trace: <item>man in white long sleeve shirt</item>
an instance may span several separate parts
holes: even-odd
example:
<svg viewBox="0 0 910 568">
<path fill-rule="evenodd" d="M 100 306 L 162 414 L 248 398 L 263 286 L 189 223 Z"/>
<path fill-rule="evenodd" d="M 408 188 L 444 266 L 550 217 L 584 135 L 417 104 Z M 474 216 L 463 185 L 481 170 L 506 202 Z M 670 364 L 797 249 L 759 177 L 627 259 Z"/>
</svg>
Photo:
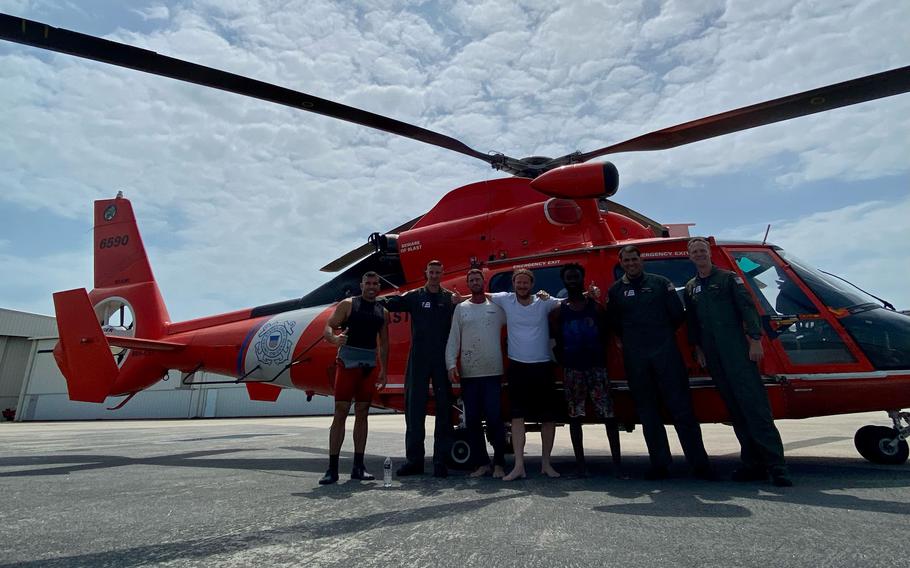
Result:
<svg viewBox="0 0 910 568">
<path fill-rule="evenodd" d="M 531 294 L 534 282 L 533 273 L 526 269 L 515 269 L 512 278 L 514 293 L 497 293 L 491 295 L 491 300 L 505 311 L 508 333 L 508 354 L 509 362 L 508 377 L 513 449 L 515 454 L 515 467 L 503 480 L 508 481 L 525 477 L 524 451 L 526 419 L 541 422 L 542 452 L 541 472 L 552 478 L 559 477 L 559 473 L 551 466 L 550 457 L 555 437 L 556 394 L 551 356 L 548 317 L 550 311 L 559 307 L 561 301 L 555 298 L 541 299 Z"/>
<path fill-rule="evenodd" d="M 503 310 L 491 302 L 484 294 L 484 278 L 481 269 L 472 269 L 467 274 L 467 284 L 472 296 L 469 300 L 461 303 L 455 308 L 446 348 L 446 362 L 450 380 L 454 383 L 461 383 L 466 425 L 473 464 L 476 468 L 470 477 L 480 477 L 491 473 L 491 465 L 483 435 L 482 418 L 486 417 L 487 427 L 494 450 L 492 473 L 494 478 L 502 478 L 504 474 L 505 433 L 501 413 L 501 385 L 503 370 L 501 343 L 501 330 L 506 321 Z"/>
</svg>

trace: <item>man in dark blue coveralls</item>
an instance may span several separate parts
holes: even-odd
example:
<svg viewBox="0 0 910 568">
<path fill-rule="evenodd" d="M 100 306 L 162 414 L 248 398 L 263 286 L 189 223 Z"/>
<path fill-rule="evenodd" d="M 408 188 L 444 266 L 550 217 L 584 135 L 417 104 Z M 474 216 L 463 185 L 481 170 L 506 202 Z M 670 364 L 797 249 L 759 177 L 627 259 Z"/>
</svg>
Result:
<svg viewBox="0 0 910 568">
<path fill-rule="evenodd" d="M 686 299 L 689 339 L 695 349 L 698 362 L 709 371 L 730 415 L 736 435 L 740 443 L 743 466 L 734 471 L 732 476 L 735 481 L 753 481 L 766 480 L 770 474 L 773 485 L 784 487 L 792 486 L 785 463 L 782 441 L 775 425 L 765 389 L 757 365 L 763 356 L 761 326 L 759 316 L 742 278 L 733 272 L 715 267 L 711 261 L 710 246 L 706 239 L 696 236 L 688 242 L 688 253 L 697 270 L 697 275 L 686 285 Z"/>
<path fill-rule="evenodd" d="M 644 273 L 639 250 L 632 245 L 627 245 L 620 250 L 619 259 L 625 274 L 612 285 L 609 291 L 608 313 L 612 329 L 621 342 L 626 377 L 641 423 L 652 466 L 645 477 L 649 479 L 663 479 L 669 476 L 669 466 L 672 460 L 666 432 L 661 414 L 661 402 L 665 405 L 671 416 L 685 455 L 696 477 L 709 480 L 714 478 L 704 446 L 699 425 L 693 411 L 686 368 L 676 342 L 676 331 L 685 319 L 683 306 L 671 281 L 661 275 Z"/>
<path fill-rule="evenodd" d="M 446 459 L 450 452 L 453 439 L 451 416 L 452 401 L 451 386 L 445 362 L 445 351 L 454 310 L 453 293 L 441 287 L 440 282 L 443 272 L 442 262 L 434 260 L 428 263 L 426 270 L 427 281 L 424 287 L 399 295 L 386 298 L 386 307 L 391 312 L 406 312 L 410 315 L 411 343 L 405 379 L 406 463 L 397 469 L 398 476 L 420 475 L 424 473 L 424 457 L 425 421 L 427 412 L 428 382 L 432 383 L 435 406 L 435 420 L 433 460 L 435 477 L 448 477 Z"/>
</svg>

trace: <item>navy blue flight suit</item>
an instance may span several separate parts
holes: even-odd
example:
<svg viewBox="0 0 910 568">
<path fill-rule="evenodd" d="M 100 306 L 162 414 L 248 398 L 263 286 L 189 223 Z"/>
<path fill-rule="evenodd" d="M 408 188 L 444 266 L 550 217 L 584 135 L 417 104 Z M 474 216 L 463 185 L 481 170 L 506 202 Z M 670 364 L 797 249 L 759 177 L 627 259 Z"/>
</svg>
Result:
<svg viewBox="0 0 910 568">
<path fill-rule="evenodd" d="M 431 293 L 424 287 L 400 295 L 385 298 L 385 307 L 391 312 L 406 312 L 410 315 L 411 343 L 405 379 L 406 456 L 408 464 L 413 464 L 422 470 L 425 452 L 424 445 L 428 395 L 428 385 L 432 383 L 436 411 L 435 418 L 433 464 L 445 466 L 453 441 L 451 414 L 453 398 L 445 362 L 445 350 L 454 310 L 451 291 L 441 288 L 439 293 Z"/>
<path fill-rule="evenodd" d="M 700 428 L 693 411 L 686 368 L 677 346 L 675 332 L 685 318 L 682 304 L 672 283 L 665 276 L 643 273 L 638 279 L 630 279 L 626 276 L 616 281 L 609 290 L 608 314 L 612 330 L 621 340 L 626 377 L 641 423 L 653 470 L 665 470 L 672 460 L 666 432 L 661 414 L 661 401 L 668 409 L 687 460 L 696 472 L 708 471 L 710 465 L 704 446 Z"/>
</svg>

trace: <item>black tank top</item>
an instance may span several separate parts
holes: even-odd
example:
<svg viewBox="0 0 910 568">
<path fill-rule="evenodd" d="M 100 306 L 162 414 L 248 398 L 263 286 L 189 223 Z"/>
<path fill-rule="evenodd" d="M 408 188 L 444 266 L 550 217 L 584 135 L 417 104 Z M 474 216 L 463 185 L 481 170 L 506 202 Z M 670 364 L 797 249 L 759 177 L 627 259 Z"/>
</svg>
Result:
<svg viewBox="0 0 910 568">
<path fill-rule="evenodd" d="M 347 345 L 366 349 L 375 349 L 377 345 L 377 336 L 385 320 L 383 307 L 374 302 L 367 301 L 355 296 L 352 300 L 352 308 L 351 313 L 345 325 L 348 338 Z"/>
</svg>

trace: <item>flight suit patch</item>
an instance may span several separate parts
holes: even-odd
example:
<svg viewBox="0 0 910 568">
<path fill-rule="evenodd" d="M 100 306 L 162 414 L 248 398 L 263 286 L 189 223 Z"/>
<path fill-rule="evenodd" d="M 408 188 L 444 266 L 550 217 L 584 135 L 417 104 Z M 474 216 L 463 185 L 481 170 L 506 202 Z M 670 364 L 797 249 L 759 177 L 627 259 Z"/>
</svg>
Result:
<svg viewBox="0 0 910 568">
<path fill-rule="evenodd" d="M 630 290 L 626 290 L 624 293 L 624 296 L 629 297 L 634 297 L 635 295 L 635 290 L 631 289 Z"/>
</svg>

